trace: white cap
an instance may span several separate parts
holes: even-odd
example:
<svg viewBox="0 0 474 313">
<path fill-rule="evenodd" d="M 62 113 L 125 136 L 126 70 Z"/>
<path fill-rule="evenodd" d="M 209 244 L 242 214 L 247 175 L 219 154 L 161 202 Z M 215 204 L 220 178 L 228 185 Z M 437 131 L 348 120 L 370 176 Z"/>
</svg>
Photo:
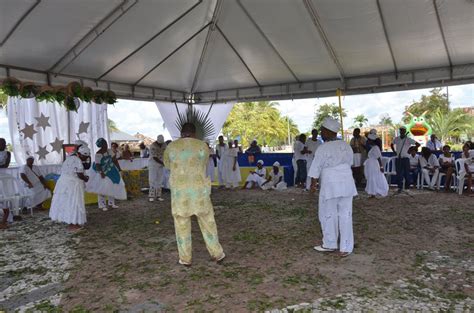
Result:
<svg viewBox="0 0 474 313">
<path fill-rule="evenodd" d="M 79 147 L 78 152 L 80 154 L 86 156 L 90 156 L 90 149 L 86 146 L 82 145 L 84 146 Z"/>
<path fill-rule="evenodd" d="M 258 159 L 257 164 L 259 164 L 263 165 L 264 163 L 264 161 L 263 160 L 259 160 Z"/>
<path fill-rule="evenodd" d="M 326 117 L 323 122 L 322 127 L 323 127 L 335 133 L 338 133 L 341 127 L 340 123 L 336 120 L 330 117 Z"/>
<path fill-rule="evenodd" d="M 158 135 L 157 138 L 157 142 L 161 144 L 165 142 L 164 139 L 163 135 Z"/>
<path fill-rule="evenodd" d="M 376 129 L 372 129 L 368 132 L 371 134 L 373 134 L 377 135 L 377 130 Z"/>
<path fill-rule="evenodd" d="M 275 162 L 274 162 L 273 166 L 276 167 L 280 167 L 280 163 L 277 161 Z"/>
<path fill-rule="evenodd" d="M 367 135 L 368 139 L 372 140 L 376 140 L 378 138 L 376 134 L 372 133 L 369 133 L 368 137 Z"/>
</svg>

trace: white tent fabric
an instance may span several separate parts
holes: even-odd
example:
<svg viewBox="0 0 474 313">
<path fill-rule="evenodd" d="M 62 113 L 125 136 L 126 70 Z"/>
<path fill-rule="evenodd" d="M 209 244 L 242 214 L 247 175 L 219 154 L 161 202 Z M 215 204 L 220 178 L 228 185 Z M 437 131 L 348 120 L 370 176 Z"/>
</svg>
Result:
<svg viewBox="0 0 474 313">
<path fill-rule="evenodd" d="M 34 99 L 23 99 L 15 97 L 8 97 L 8 118 L 15 159 L 18 164 L 25 164 L 27 156 L 34 156 L 36 165 L 61 164 L 63 160 L 62 149 L 62 144 L 74 143 L 78 139 L 85 141 L 90 147 L 92 152 L 98 151 L 95 142 L 99 137 L 109 138 L 107 123 L 107 105 L 100 105 L 82 102 L 77 112 L 68 112 L 57 103 L 43 102 L 38 102 Z"/>
<path fill-rule="evenodd" d="M 222 127 L 235 102 L 227 102 L 229 103 L 201 104 L 197 104 L 193 105 L 193 108 L 206 114 L 213 125 L 215 132 L 215 138 L 217 138 Z M 180 133 L 176 125 L 176 121 L 178 117 L 178 114 L 184 113 L 188 107 L 188 104 L 182 103 L 176 103 L 170 106 L 169 102 L 164 102 L 156 101 L 156 105 L 163 119 L 165 125 L 173 140 L 174 140 L 180 137 Z"/>
<path fill-rule="evenodd" d="M 474 82 L 474 0 L 468 0 L 225 0 L 164 0 L 150 1 L 128 0 L 92 0 L 70 1 L 44 0 L 0 0 L 0 78 L 10 76 L 25 80 L 56 85 L 79 80 L 88 87 L 114 90 L 121 98 L 184 102 L 188 99 L 204 103 L 234 100 L 283 99 L 333 95 L 338 88 L 349 94 L 378 92 Z"/>
</svg>

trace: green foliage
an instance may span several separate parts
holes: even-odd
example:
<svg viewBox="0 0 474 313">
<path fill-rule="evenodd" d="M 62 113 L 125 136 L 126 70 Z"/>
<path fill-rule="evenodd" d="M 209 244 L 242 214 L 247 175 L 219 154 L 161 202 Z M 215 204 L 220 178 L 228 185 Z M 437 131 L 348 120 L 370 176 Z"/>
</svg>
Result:
<svg viewBox="0 0 474 313">
<path fill-rule="evenodd" d="M 474 118 L 466 113 L 461 109 L 456 109 L 445 111 L 441 109 L 437 109 L 432 115 L 430 119 L 430 123 L 434 133 L 440 138 L 443 143 L 449 140 L 454 137 L 457 138 L 462 134 L 466 134 L 472 132 L 474 128 Z"/>
<path fill-rule="evenodd" d="M 449 105 L 447 95 L 448 94 L 442 93 L 442 88 L 435 88 L 430 91 L 430 95 L 423 95 L 419 101 L 415 101 L 410 105 L 405 108 L 405 112 L 409 112 L 416 116 L 421 116 L 426 110 L 427 112 L 425 115 L 427 119 L 430 119 L 434 112 L 438 110 L 443 113 L 449 112 Z M 411 119 L 409 115 L 405 115 L 403 119 L 403 123 L 409 123 L 410 119 Z"/>
<path fill-rule="evenodd" d="M 353 121 L 354 121 L 354 125 L 358 126 L 359 127 L 363 127 L 366 123 L 367 125 L 368 121 L 367 117 L 364 116 L 366 115 L 360 114 L 356 116 Z"/>
<path fill-rule="evenodd" d="M 8 95 L 3 92 L 4 91 L 0 89 L 0 109 L 6 108 L 7 103 Z"/>
<path fill-rule="evenodd" d="M 261 144 L 266 144 L 270 146 L 284 145 L 287 141 L 289 128 L 289 135 L 293 137 L 300 133 L 297 127 L 290 117 L 282 116 L 277 107 L 279 104 L 275 102 L 261 101 L 259 102 L 248 102 L 236 104 L 230 113 L 223 127 L 223 133 L 231 139 L 240 136 L 242 145 L 246 148 L 254 138 Z"/>
<path fill-rule="evenodd" d="M 326 117 L 330 117 L 340 121 L 340 114 L 339 107 L 336 103 L 329 104 L 325 104 L 321 105 L 315 115 L 313 124 L 313 128 L 317 129 L 321 129 L 320 128 L 323 122 Z M 343 107 L 342 109 L 342 114 L 343 118 L 347 116 L 347 112 Z"/>
</svg>

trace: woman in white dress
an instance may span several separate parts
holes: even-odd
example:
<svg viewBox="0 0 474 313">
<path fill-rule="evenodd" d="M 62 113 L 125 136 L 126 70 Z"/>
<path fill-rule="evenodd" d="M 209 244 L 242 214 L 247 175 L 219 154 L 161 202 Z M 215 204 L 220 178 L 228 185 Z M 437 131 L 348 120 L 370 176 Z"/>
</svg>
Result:
<svg viewBox="0 0 474 313">
<path fill-rule="evenodd" d="M 106 197 L 108 197 L 108 204 L 111 208 L 115 209 L 119 207 L 115 204 L 115 199 L 122 200 L 127 200 L 127 195 L 124 182 L 120 174 L 120 167 L 117 161 L 112 156 L 112 151 L 108 149 L 107 141 L 103 138 L 99 138 L 96 142 L 96 146 L 100 148 L 95 155 L 95 160 L 93 164 L 92 169 L 90 172 L 90 179 L 86 187 L 87 192 L 98 194 L 98 205 L 100 210 L 107 211 Z"/>
<path fill-rule="evenodd" d="M 215 156 L 215 152 L 213 148 L 211 147 L 210 146 L 209 142 L 206 142 L 207 146 L 208 144 L 209 152 L 209 159 L 207 169 L 207 175 L 210 179 L 212 183 L 213 182 L 215 181 L 215 162 L 214 160 Z"/>
<path fill-rule="evenodd" d="M 26 165 L 22 167 L 20 176 L 22 179 L 27 190 L 29 201 L 31 206 L 35 208 L 40 208 L 43 202 L 51 197 L 51 193 L 46 186 L 46 182 L 39 168 L 34 165 L 34 156 L 29 156 L 26 161 Z"/>
<path fill-rule="evenodd" d="M 262 185 L 266 180 L 266 170 L 263 166 L 264 164 L 263 160 L 259 160 L 257 163 L 257 168 L 249 174 L 244 185 L 242 189 L 251 189 L 255 187 L 261 187 Z"/>
<path fill-rule="evenodd" d="M 467 190 L 466 195 L 473 196 L 472 189 L 474 173 L 474 150 L 470 150 L 470 146 L 467 142 L 463 146 L 462 150 L 461 158 L 463 161 L 464 165 L 462 169 L 460 171 L 460 176 L 464 178 L 467 184 Z M 460 187 L 464 189 L 464 186 Z"/>
<path fill-rule="evenodd" d="M 69 230 L 77 230 L 87 222 L 84 197 L 85 182 L 89 181 L 87 176 L 84 175 L 83 161 L 87 160 L 90 155 L 90 149 L 85 146 L 81 146 L 77 152 L 67 157 L 61 168 L 61 175 L 56 184 L 49 214 L 50 218 L 54 221 L 63 222 L 69 224 Z"/>
<path fill-rule="evenodd" d="M 228 150 L 226 151 L 225 162 L 224 180 L 226 184 L 226 189 L 232 188 L 236 188 L 240 185 L 241 179 L 240 168 L 238 162 L 238 147 L 233 147 L 232 141 L 229 141 L 228 146 Z"/>
<path fill-rule="evenodd" d="M 280 169 L 280 163 L 276 161 L 273 165 L 273 168 L 268 177 L 266 181 L 262 184 L 261 188 L 264 190 L 274 189 L 279 191 L 287 189 L 287 184 L 283 180 L 283 173 Z"/>
<path fill-rule="evenodd" d="M 388 195 L 389 187 L 387 181 L 385 177 L 381 158 L 382 158 L 380 146 L 376 142 L 377 136 L 376 134 L 370 133 L 368 137 L 367 147 L 370 148 L 368 155 L 368 159 L 364 163 L 364 172 L 366 180 L 366 187 L 365 189 L 371 198 L 377 196 L 385 197 Z"/>
</svg>

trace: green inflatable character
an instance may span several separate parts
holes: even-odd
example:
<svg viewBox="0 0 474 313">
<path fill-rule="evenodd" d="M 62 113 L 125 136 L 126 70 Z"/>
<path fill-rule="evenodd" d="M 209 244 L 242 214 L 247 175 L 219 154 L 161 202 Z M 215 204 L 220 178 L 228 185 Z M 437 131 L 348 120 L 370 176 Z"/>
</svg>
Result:
<svg viewBox="0 0 474 313">
<path fill-rule="evenodd" d="M 413 136 L 431 136 L 432 132 L 432 130 L 431 126 L 427 123 L 425 115 L 429 111 L 425 111 L 422 115 L 418 116 L 418 117 L 409 112 L 405 112 L 409 115 L 410 115 L 411 119 L 409 123 L 405 125 L 407 132 Z"/>
</svg>

